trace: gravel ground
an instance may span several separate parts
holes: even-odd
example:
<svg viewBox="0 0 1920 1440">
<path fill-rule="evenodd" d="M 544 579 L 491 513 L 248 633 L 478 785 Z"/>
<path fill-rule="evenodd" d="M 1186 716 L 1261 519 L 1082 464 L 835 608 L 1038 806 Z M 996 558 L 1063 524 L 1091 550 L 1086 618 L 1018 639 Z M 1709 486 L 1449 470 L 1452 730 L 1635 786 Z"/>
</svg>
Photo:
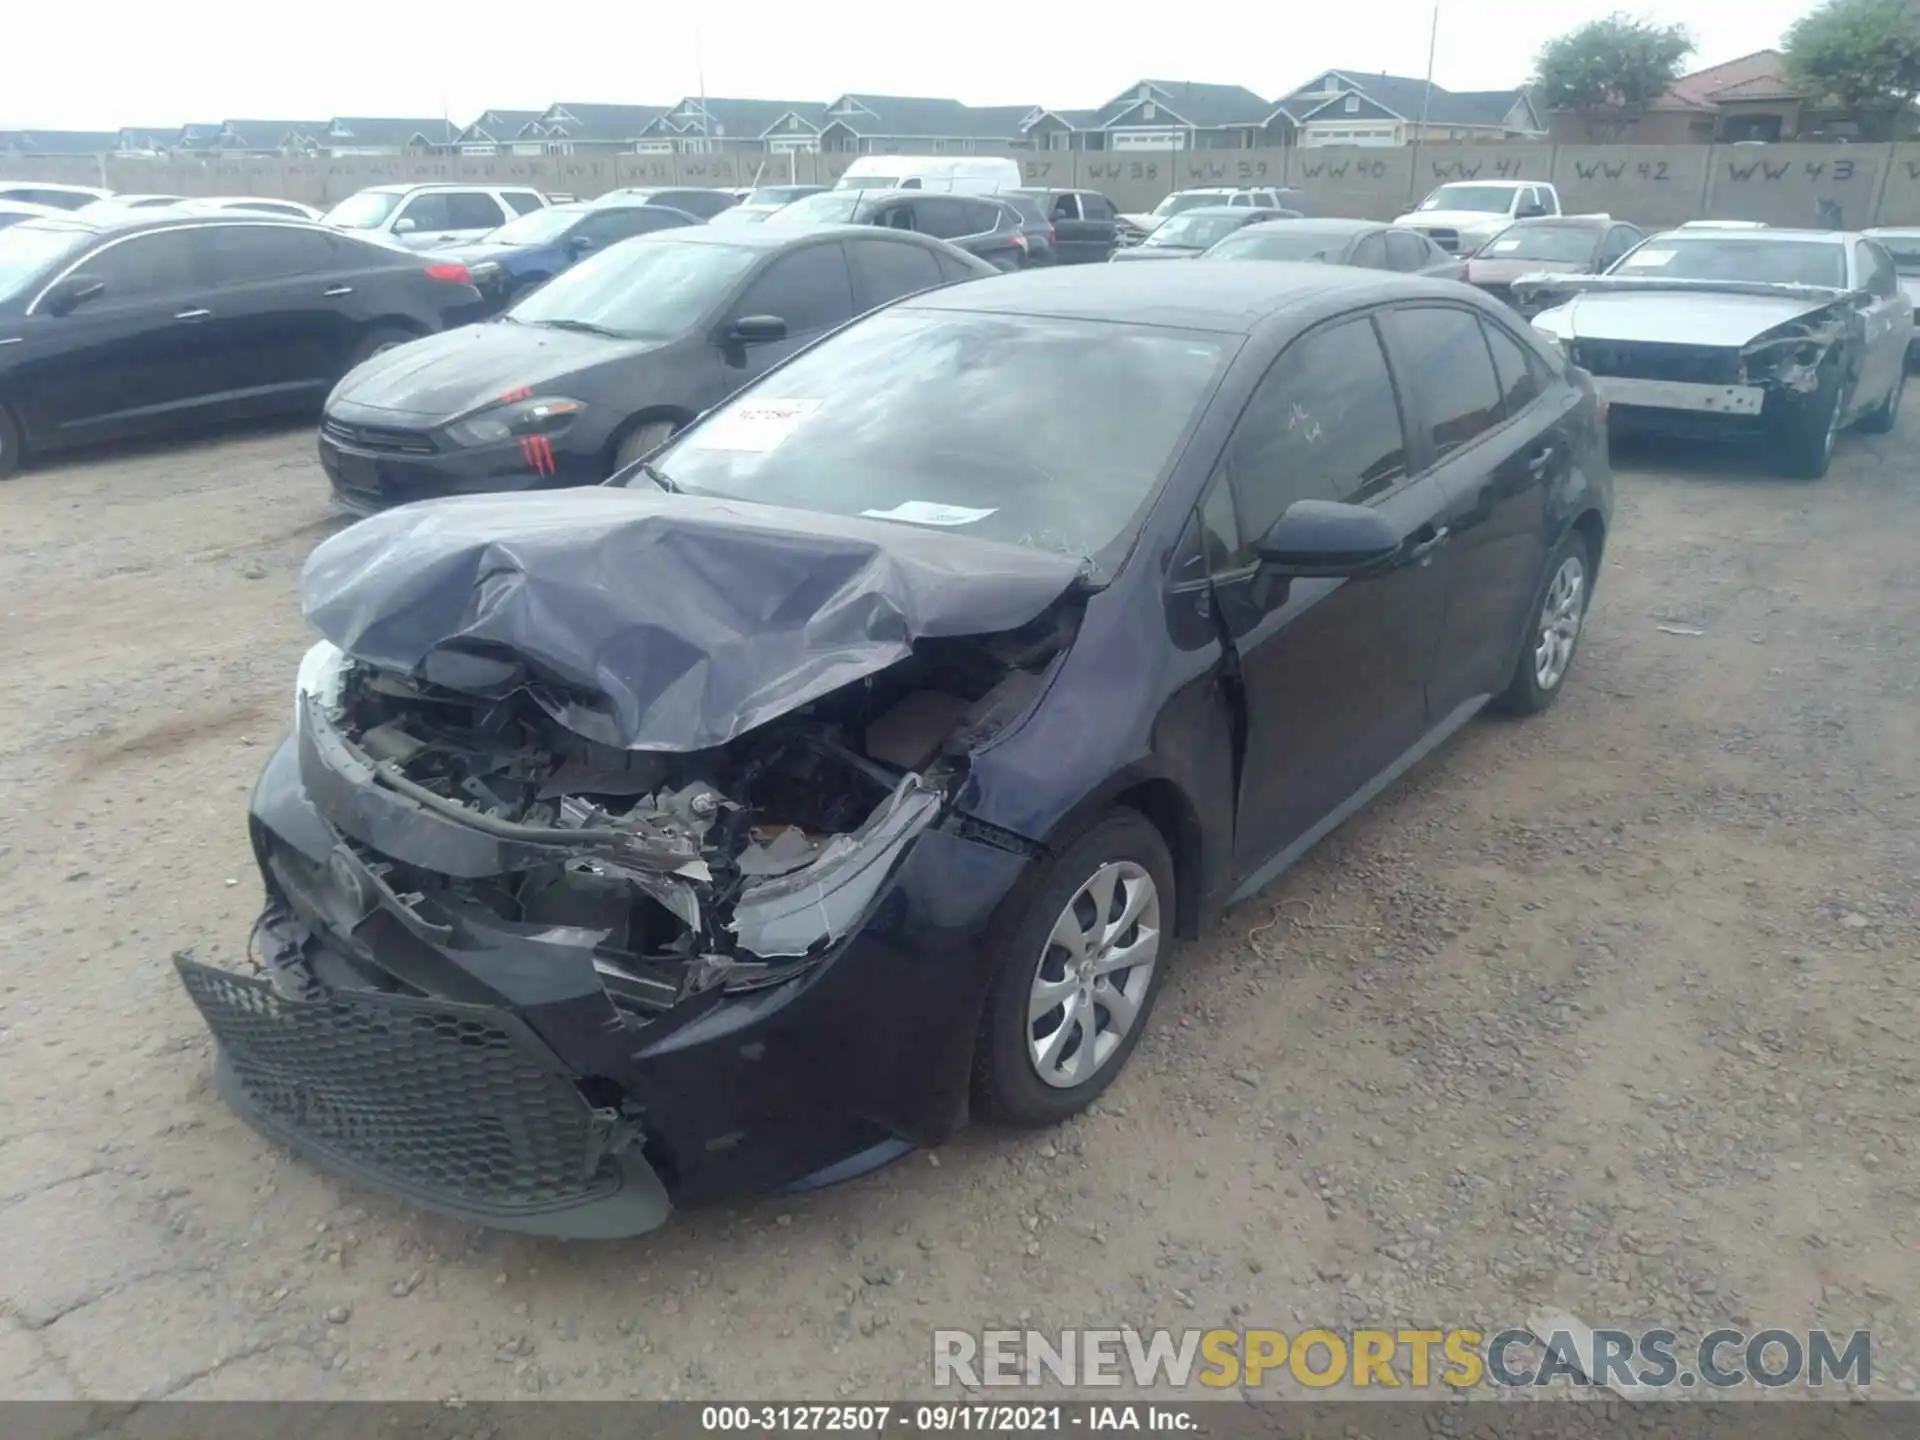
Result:
<svg viewBox="0 0 1920 1440">
<path fill-rule="evenodd" d="M 173 949 L 236 960 L 259 897 L 242 825 L 245 791 L 289 717 L 301 560 L 334 525 L 305 430 L 105 454 L 32 472 L 0 489 L 0 785 L 0 1396 L 887 1398 L 926 1392 L 932 1326 L 1475 1324 L 1490 1332 L 1551 1304 L 1593 1323 L 1874 1328 L 1876 1393 L 1913 1389 L 1920 1236 L 1913 957 L 1920 948 L 1920 472 L 1914 419 L 1892 437 L 1847 439 L 1830 480 L 1812 486 L 1754 478 L 1749 461 L 1708 451 L 1623 453 L 1616 533 L 1571 692 L 1541 721 L 1476 723 L 1179 963 L 1132 1067 L 1092 1115 L 1051 1134 L 982 1131 L 830 1193 L 695 1212 L 635 1243 L 570 1246 L 473 1231 L 355 1189 L 269 1148 L 212 1095 L 206 1034 L 166 963 Z"/>
</svg>

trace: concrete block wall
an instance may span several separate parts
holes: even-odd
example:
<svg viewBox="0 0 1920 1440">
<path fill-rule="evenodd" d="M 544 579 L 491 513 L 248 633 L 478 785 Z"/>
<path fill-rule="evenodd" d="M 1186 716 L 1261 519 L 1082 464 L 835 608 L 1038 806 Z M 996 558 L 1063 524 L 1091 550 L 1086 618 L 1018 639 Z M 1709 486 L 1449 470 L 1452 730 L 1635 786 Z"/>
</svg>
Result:
<svg viewBox="0 0 1920 1440">
<path fill-rule="evenodd" d="M 1285 184 L 1308 192 L 1323 213 L 1385 219 L 1403 212 L 1434 186 L 1456 179 L 1551 179 L 1570 212 L 1607 212 L 1642 226 L 1662 226 L 1702 217 L 1764 220 L 1776 224 L 1814 224 L 1823 199 L 1839 203 L 1845 225 L 1920 223 L 1920 145 L 1574 146 L 1479 144 L 1396 149 L 1334 148 L 1172 152 L 1007 152 L 1020 160 L 1027 184 L 1101 189 L 1123 211 L 1147 210 L 1172 189 L 1200 185 Z M 755 183 L 832 183 L 854 157 L 844 155 L 426 157 L 215 161 L 185 158 L 0 158 L 0 178 L 103 184 L 129 192 L 275 195 L 326 206 L 370 184 L 407 180 L 518 182 L 587 198 L 621 186 L 676 184 L 734 186 Z"/>
</svg>

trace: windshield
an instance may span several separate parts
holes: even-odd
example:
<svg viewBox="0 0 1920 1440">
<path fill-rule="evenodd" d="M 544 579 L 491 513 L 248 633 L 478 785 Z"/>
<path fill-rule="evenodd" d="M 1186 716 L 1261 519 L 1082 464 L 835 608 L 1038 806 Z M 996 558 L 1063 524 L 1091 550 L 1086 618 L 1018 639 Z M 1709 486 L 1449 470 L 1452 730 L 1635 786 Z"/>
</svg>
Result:
<svg viewBox="0 0 1920 1440">
<path fill-rule="evenodd" d="M 1149 248 L 1165 246 L 1202 249 L 1210 247 L 1242 227 L 1242 218 L 1237 215 L 1184 215 L 1175 217 L 1156 228 L 1142 243 Z"/>
<path fill-rule="evenodd" d="M 1189 192 L 1175 192 L 1162 200 L 1150 214 L 1163 218 L 1176 215 L 1186 210 L 1201 206 L 1220 203 L 1220 195 Z"/>
<path fill-rule="evenodd" d="M 667 339 L 683 333 L 718 303 L 725 291 L 751 268 L 761 251 L 743 246 L 686 242 L 667 232 L 641 236 L 618 244 L 561 273 L 512 308 L 507 315 L 515 322 L 604 332 L 620 338 Z"/>
<path fill-rule="evenodd" d="M 41 224 L 31 219 L 0 229 L 0 300 L 11 299 L 37 280 L 64 257 L 78 250 L 93 237 L 94 232 L 78 226 Z"/>
<path fill-rule="evenodd" d="M 1846 286 L 1845 255 L 1841 244 L 1809 239 L 1734 239 L 1698 231 L 1688 235 L 1670 234 L 1650 240 L 1615 263 L 1609 273 L 1638 277 L 1680 280 L 1703 280 L 1795 284 L 1840 289 Z"/>
<path fill-rule="evenodd" d="M 862 198 L 855 187 L 843 190 L 824 192 L 803 198 L 772 213 L 767 220 L 768 225 L 797 226 L 850 223 Z"/>
<path fill-rule="evenodd" d="M 1510 213 L 1516 191 L 1510 187 L 1466 184 L 1449 184 L 1440 187 L 1426 197 L 1419 205 L 1418 210 L 1464 211 L 1503 214 Z"/>
<path fill-rule="evenodd" d="M 1550 262 L 1583 263 L 1592 260 L 1597 246 L 1600 232 L 1593 229 L 1563 226 L 1513 226 L 1499 233 L 1478 253 L 1490 259 Z"/>
<path fill-rule="evenodd" d="M 1096 574 L 1118 564 L 1236 343 L 1217 335 L 1116 323 L 895 307 L 831 337 L 696 424 L 658 458 L 657 468 L 677 489 L 780 506 L 946 528 L 960 535 L 1070 554 L 1091 560 Z"/>
<path fill-rule="evenodd" d="M 376 228 L 398 208 L 404 196 L 398 193 L 382 192 L 361 192 L 344 200 L 327 212 L 323 219 L 326 224 L 348 228 Z"/>
<path fill-rule="evenodd" d="M 483 236 L 481 243 L 507 245 L 534 245 L 546 243 L 564 234 L 579 217 L 586 207 L 572 206 L 548 206 L 517 217 Z"/>
<path fill-rule="evenodd" d="M 1875 236 L 1875 240 L 1886 250 L 1900 273 L 1907 274 L 1920 273 L 1920 236 L 1907 236 L 1896 238 Z"/>
<path fill-rule="evenodd" d="M 1350 236 L 1295 232 L 1290 226 L 1257 225 L 1248 227 L 1228 237 L 1208 251 L 1207 258 L 1335 263 L 1344 250 Z"/>
</svg>

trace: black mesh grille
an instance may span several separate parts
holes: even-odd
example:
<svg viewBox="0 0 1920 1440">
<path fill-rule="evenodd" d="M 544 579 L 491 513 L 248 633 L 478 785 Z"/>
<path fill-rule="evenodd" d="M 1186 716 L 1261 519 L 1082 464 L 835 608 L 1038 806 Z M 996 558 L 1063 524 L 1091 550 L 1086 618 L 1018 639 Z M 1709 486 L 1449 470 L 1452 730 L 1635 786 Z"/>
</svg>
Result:
<svg viewBox="0 0 1920 1440">
<path fill-rule="evenodd" d="M 1573 360 L 1593 375 L 1661 380 L 1673 382 L 1729 385 L 1741 383 L 1740 356 L 1730 351 L 1664 343 L 1581 339 L 1574 344 Z"/>
<path fill-rule="evenodd" d="M 595 1112 L 537 1038 L 510 1014 L 482 1007 L 365 992 L 313 1002 L 287 999 L 262 980 L 210 968 L 179 956 L 175 962 L 187 990 L 210 1026 L 244 1099 L 266 1127 L 403 1192 L 469 1209 L 507 1214 L 576 1204 L 619 1188 L 617 1169 L 608 1151 L 611 1118 Z"/>
<path fill-rule="evenodd" d="M 434 454 L 436 449 L 431 437 L 421 432 L 393 427 L 352 425 L 329 418 L 322 421 L 322 432 L 335 442 L 365 450 L 389 453 Z"/>
</svg>

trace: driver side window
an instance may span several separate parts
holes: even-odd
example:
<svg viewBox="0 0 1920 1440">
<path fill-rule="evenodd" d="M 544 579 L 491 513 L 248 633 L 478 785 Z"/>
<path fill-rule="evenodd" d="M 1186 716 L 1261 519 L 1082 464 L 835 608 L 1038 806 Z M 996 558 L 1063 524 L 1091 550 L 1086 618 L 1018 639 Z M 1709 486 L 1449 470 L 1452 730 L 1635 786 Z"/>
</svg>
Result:
<svg viewBox="0 0 1920 1440">
<path fill-rule="evenodd" d="M 786 321 L 788 336 L 797 336 L 829 328 L 850 319 L 855 312 L 850 274 L 842 247 L 837 241 L 809 246 L 777 258 L 749 287 L 732 311 L 735 318 L 757 315 L 778 316 Z"/>
</svg>

